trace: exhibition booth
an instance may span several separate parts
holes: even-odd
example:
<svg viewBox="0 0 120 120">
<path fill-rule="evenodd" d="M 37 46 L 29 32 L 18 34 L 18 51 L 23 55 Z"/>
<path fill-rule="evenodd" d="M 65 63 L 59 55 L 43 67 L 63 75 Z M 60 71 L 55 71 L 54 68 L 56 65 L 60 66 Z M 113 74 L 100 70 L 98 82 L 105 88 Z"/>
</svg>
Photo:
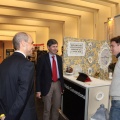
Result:
<svg viewBox="0 0 120 120">
<path fill-rule="evenodd" d="M 65 116 L 70 120 L 90 120 L 91 116 L 94 114 L 101 104 L 104 104 L 105 108 L 109 109 L 110 105 L 109 93 L 109 89 L 111 82 L 111 77 L 113 76 L 109 76 L 109 74 L 108 67 L 112 60 L 112 56 L 110 50 L 109 43 L 110 42 L 105 40 L 101 41 L 89 39 L 80 39 L 74 38 L 66 37 L 64 38 L 63 55 L 63 60 L 64 80 L 64 87 L 65 89 L 62 100 L 62 110 Z M 85 75 L 86 77 L 83 76 Z"/>
</svg>

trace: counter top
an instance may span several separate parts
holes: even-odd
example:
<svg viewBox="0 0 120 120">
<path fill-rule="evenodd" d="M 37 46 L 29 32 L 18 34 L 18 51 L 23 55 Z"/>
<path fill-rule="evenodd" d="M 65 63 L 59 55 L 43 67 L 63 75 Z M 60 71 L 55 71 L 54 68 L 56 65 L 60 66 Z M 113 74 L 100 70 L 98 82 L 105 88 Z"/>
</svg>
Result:
<svg viewBox="0 0 120 120">
<path fill-rule="evenodd" d="M 110 86 L 111 82 L 111 80 L 103 80 L 92 77 L 90 77 L 91 81 L 92 82 L 83 82 L 76 80 L 78 78 L 73 75 L 64 75 L 63 77 L 67 80 L 81 86 L 88 88 L 95 87 L 106 86 Z"/>
</svg>

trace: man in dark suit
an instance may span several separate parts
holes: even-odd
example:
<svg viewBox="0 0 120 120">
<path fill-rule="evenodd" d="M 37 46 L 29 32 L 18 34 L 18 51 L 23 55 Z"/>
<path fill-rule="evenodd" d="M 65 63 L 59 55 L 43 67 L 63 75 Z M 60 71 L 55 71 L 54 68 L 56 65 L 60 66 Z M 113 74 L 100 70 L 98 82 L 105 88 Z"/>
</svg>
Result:
<svg viewBox="0 0 120 120">
<path fill-rule="evenodd" d="M 35 108 L 34 93 L 34 88 L 33 90 L 34 84 L 34 67 L 33 63 L 26 59 L 27 56 L 31 56 L 32 55 L 33 45 L 33 41 L 31 37 L 27 34 L 23 32 L 20 32 L 15 35 L 13 39 L 13 44 L 15 51 L 12 55 L 4 60 L 0 65 L 0 114 L 5 114 L 5 120 L 37 120 L 36 112 Z"/>
<path fill-rule="evenodd" d="M 58 120 L 59 114 L 58 109 L 60 108 L 61 100 L 61 94 L 63 91 L 63 83 L 64 85 L 63 78 L 62 62 L 62 58 L 56 54 L 58 50 L 58 44 L 56 40 L 54 39 L 49 39 L 47 43 L 47 47 L 49 51 L 50 52 L 46 54 L 41 56 L 38 60 L 37 64 L 36 75 L 36 91 L 37 89 L 36 97 L 41 98 L 41 94 L 43 96 L 44 106 L 43 120 L 49 120 L 50 118 L 50 110 L 52 110 L 51 112 L 51 119 L 54 120 Z M 54 65 L 53 61 L 55 60 L 56 67 L 53 67 Z M 55 77 L 54 73 L 55 74 L 56 72 L 56 77 Z M 51 108 L 52 105 L 52 109 Z"/>
</svg>

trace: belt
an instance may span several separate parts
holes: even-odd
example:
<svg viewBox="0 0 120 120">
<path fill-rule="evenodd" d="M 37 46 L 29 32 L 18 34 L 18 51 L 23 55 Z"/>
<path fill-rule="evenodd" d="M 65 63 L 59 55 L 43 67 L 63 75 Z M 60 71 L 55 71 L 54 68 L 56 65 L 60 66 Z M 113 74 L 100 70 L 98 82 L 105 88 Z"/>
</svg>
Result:
<svg viewBox="0 0 120 120">
<path fill-rule="evenodd" d="M 60 80 L 60 78 L 55 81 L 52 80 L 52 82 L 56 82 Z"/>
<path fill-rule="evenodd" d="M 115 96 L 111 98 L 113 99 L 111 100 L 120 100 L 120 96 L 115 97 L 117 96 Z"/>
</svg>

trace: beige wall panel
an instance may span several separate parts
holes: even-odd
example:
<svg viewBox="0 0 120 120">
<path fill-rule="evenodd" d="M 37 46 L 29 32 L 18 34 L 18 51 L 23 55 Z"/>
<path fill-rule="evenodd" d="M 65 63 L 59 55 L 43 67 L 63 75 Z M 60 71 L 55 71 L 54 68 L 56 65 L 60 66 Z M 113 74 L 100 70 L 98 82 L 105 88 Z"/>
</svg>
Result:
<svg viewBox="0 0 120 120">
<path fill-rule="evenodd" d="M 78 19 L 79 16 L 75 16 L 65 15 L 67 16 L 59 14 L 58 15 L 56 14 L 52 14 L 44 13 L 44 16 L 43 13 L 31 13 L 31 16 L 36 18 L 38 18 L 36 17 L 41 18 L 42 15 L 44 18 L 45 19 L 51 19 L 51 21 L 49 20 L 45 21 L 47 20 L 43 20 L 39 21 L 35 19 L 32 19 L 31 17 L 31 21 L 29 17 L 29 19 L 23 19 L 21 20 L 17 18 L 13 19 L 13 22 L 19 24 L 20 24 L 20 20 L 22 24 L 31 25 L 47 26 L 48 24 L 50 27 L 50 23 L 53 22 L 60 22 L 60 23 L 64 21 L 65 21 L 65 36 L 77 37 L 78 39 L 79 35 L 77 34 L 81 32 L 77 31 L 81 29 L 79 29 L 80 27 L 78 23 L 79 22 Z M 92 20 L 93 22 L 93 13 L 82 12 L 83 15 L 82 15 L 84 18 L 85 19 L 88 20 L 88 17 L 89 17 L 89 20 L 92 18 L 91 22 Z M 4 19 L 6 18 L 1 18 L 0 21 L 1 22 L 3 23 L 4 22 L 8 23 L 9 22 L 10 24 L 11 20 L 8 20 L 12 18 L 7 19 L 9 18 Z M 6 13 L 10 15 L 12 14 L 12 11 L 14 11 L 13 14 L 15 11 L 17 12 L 19 12 L 15 10 L 11 10 L 11 13 L 9 9 L 9 13 L 6 9 Z M 90 31 L 93 32 L 93 27 L 92 25 L 88 27 L 92 30 Z M 87 23 L 85 22 L 84 24 L 84 20 L 83 20 L 81 24 L 83 24 L 83 25 Z M 86 14 L 90 14 L 89 15 L 87 18 L 86 15 Z M 77 13 L 80 11 L 76 10 L 76 14 Z M 28 14 L 26 12 L 26 18 Z M 19 14 L 15 14 L 16 17 Z M 22 12 L 23 17 L 25 14 L 25 13 L 23 14 Z M 91 16 L 90 18 L 89 16 L 91 15 Z M 92 36 L 91 36 L 92 38 L 94 37 Z M 82 31 L 84 32 L 83 29 Z M 21 15 L 20 13 L 19 15 Z M 91 35 L 93 35 L 92 33 Z M 2 15 L 2 12 L 1 13 Z M 55 20 L 57 21 L 54 21 Z"/>
<path fill-rule="evenodd" d="M 119 14 L 118 9 L 117 11 L 118 7 L 115 7 L 118 5 L 112 5 L 111 10 L 111 16 L 112 18 L 118 14 Z"/>
<path fill-rule="evenodd" d="M 32 32 L 21 30 L 16 30 L 12 29 L 14 30 L 0 30 L 0 36 L 4 36 L 3 37 L 4 39 L 1 40 L 11 40 L 13 39 L 8 39 L 4 38 L 5 37 L 13 38 L 14 35 L 19 32 L 25 32 L 31 35 L 31 36 L 34 40 L 35 43 L 36 38 L 35 40 L 36 37 L 35 32 L 30 31 Z M 13 24 L 13 26 L 14 26 L 14 25 Z"/>
<path fill-rule="evenodd" d="M 97 33 L 98 31 L 98 40 L 104 40 L 105 33 L 104 30 L 104 22 L 106 22 L 107 21 L 110 16 L 111 18 L 111 10 L 107 9 L 104 8 L 106 7 L 102 7 L 100 11 L 98 13 L 99 17 L 98 15 L 98 23 L 99 25 Z"/>
<path fill-rule="evenodd" d="M 0 34 L 0 40 L 5 41 L 5 40 L 10 41 L 14 38 L 11 36 L 1 36 Z"/>
<path fill-rule="evenodd" d="M 2 40 L 12 40 L 12 35 L 13 37 L 15 33 L 20 31 L 24 31 L 31 35 L 34 41 L 34 43 L 40 44 L 44 44 L 45 46 L 45 51 L 47 48 L 46 44 L 48 39 L 50 38 L 54 38 L 54 39 L 58 40 L 60 47 L 58 48 L 59 50 L 59 54 L 61 54 L 61 48 L 62 44 L 63 36 L 62 32 L 63 24 L 54 23 L 52 24 L 51 22 L 50 26 L 51 26 L 50 28 L 46 27 L 36 27 L 17 25 L 1 25 L 0 35 L 2 36 Z M 48 35 L 51 34 L 51 36 Z M 36 32 L 33 32 L 34 31 Z"/>
<path fill-rule="evenodd" d="M 14 31 L 4 30 L 0 30 L 0 35 L 7 36 L 11 36 L 11 37 L 15 35 L 18 31 Z"/>
<path fill-rule="evenodd" d="M 45 28 L 40 27 L 42 28 L 38 28 L 36 32 L 36 43 L 39 44 L 44 44 L 44 49 L 47 50 L 47 46 L 46 45 L 47 41 L 49 38 L 49 28 L 45 27 Z M 41 46 L 40 48 L 42 48 Z"/>
<path fill-rule="evenodd" d="M 76 17 L 72 17 L 74 18 L 68 18 L 65 22 L 65 27 L 64 25 L 65 29 L 65 34 L 64 32 L 65 37 L 68 36 L 66 37 L 71 37 L 78 38 L 78 26 L 79 28 L 78 23 L 78 18 Z"/>
<path fill-rule="evenodd" d="M 47 19 L 51 19 L 52 22 L 56 22 L 57 21 L 58 22 L 62 21 L 61 22 L 65 21 L 65 28 L 64 26 L 65 30 L 63 31 L 65 31 L 64 35 L 66 36 L 77 37 L 75 38 L 83 37 L 85 36 L 81 36 L 79 35 L 83 35 L 84 31 L 85 31 L 86 34 L 86 30 L 83 28 L 85 27 L 79 28 L 81 27 L 79 23 L 78 18 L 80 16 L 71 15 L 59 14 L 41 13 L 35 12 L 37 13 L 31 12 L 26 11 L 26 13 L 22 11 L 14 10 L 12 9 L 8 10 L 5 8 L 1 8 L 1 10 L 0 11 L 4 10 L 4 14 L 6 13 L 6 15 L 11 15 L 18 16 L 18 15 L 22 17 L 22 16 L 25 17 L 31 16 L 32 18 L 22 19 L 22 24 L 33 25 L 46 26 L 46 23 L 50 24 L 50 20 Z M 81 13 L 82 16 L 84 20 L 80 23 L 84 26 L 84 25 L 88 25 L 86 23 L 86 21 L 90 20 L 89 21 L 88 23 L 90 23 L 88 26 L 90 30 L 92 33 L 92 34 L 90 33 L 88 37 L 87 35 L 87 33 L 85 37 L 89 38 L 90 35 L 90 39 L 91 38 L 95 37 L 93 35 L 93 16 L 94 14 L 90 12 L 83 12 L 85 11 L 79 12 L 81 11 L 69 9 L 69 13 L 73 13 L 73 11 L 78 15 Z M 0 21 L 2 22 L 6 21 L 4 22 L 11 22 L 11 20 L 3 18 L 2 17 Z M 20 23 L 21 20 L 17 18 L 18 19 L 13 19 L 14 23 Z M 33 16 L 35 18 L 41 18 L 44 19 L 42 18 L 46 19 L 41 21 L 42 22 L 37 21 L 39 20 L 33 19 Z M 92 21 L 92 25 L 90 25 L 91 23 Z M 2 14 L 3 12 L 0 12 Z M 55 21 L 53 20 L 57 20 Z M 79 31 L 80 29 L 81 31 Z M 80 32 L 82 31 L 82 33 Z M 90 16 L 87 16 L 88 15 Z M 43 24 L 40 24 L 41 23 Z"/>
<path fill-rule="evenodd" d="M 61 48 L 63 44 L 63 36 L 64 38 L 63 33 L 63 24 L 56 24 L 58 23 L 54 24 L 56 23 L 53 24 L 51 23 L 50 31 L 49 36 L 49 38 L 56 39 L 58 42 L 58 54 L 61 55 Z"/>
<path fill-rule="evenodd" d="M 62 6 L 62 7 L 56 4 L 55 5 L 53 1 L 53 5 L 52 2 L 49 6 L 49 4 L 44 5 L 46 4 L 40 4 L 39 2 L 39 4 L 32 2 L 33 3 L 23 1 L 19 1 L 13 0 L 9 1 L 5 0 L 3 1 L 1 0 L 0 3 L 0 5 L 6 5 L 12 7 L 16 6 L 16 7 L 20 8 L 24 8 L 37 10 L 48 11 L 53 12 L 66 13 L 73 14 L 74 13 L 75 15 L 75 11 L 76 7 L 71 7 L 72 9 L 71 10 L 67 8 L 70 8 L 66 6 Z M 94 6 L 92 11 L 92 8 L 90 11 L 94 12 L 97 8 L 98 10 L 98 7 Z M 80 10 L 80 6 L 79 8 L 77 7 L 77 8 L 79 11 L 80 12 L 84 12 L 82 8 L 82 11 Z M 83 6 L 85 6 L 85 3 L 87 5 L 85 2 L 80 2 L 80 4 L 83 3 Z M 77 4 L 78 6 L 79 1 L 78 0 Z M 68 3 L 70 3 L 69 1 Z"/>
<path fill-rule="evenodd" d="M 40 13 L 29 12 L 28 14 L 27 10 L 25 14 L 25 11 L 23 14 L 23 11 L 13 10 L 12 9 L 10 10 L 4 9 L 6 8 L 1 8 L 1 10 L 0 11 L 4 10 L 4 14 L 6 13 L 6 15 L 12 15 L 16 16 L 20 15 L 18 16 L 28 17 L 28 16 L 31 17 L 29 16 L 36 18 L 41 18 L 46 20 L 50 19 L 54 22 L 53 20 L 55 20 L 59 22 L 61 21 L 61 22 L 65 21 L 65 36 L 69 36 L 70 35 L 72 37 L 77 37 L 78 39 L 79 34 L 78 36 L 79 31 L 78 30 L 80 29 L 77 29 L 81 26 L 78 26 L 78 22 L 77 20 L 79 16 L 72 15 L 74 16 L 70 15 L 60 14 Z M 91 18 L 90 16 L 89 19 L 92 18 L 91 22 L 92 20 L 93 22 L 93 13 L 89 12 L 83 12 L 85 11 L 79 12 L 81 11 L 75 10 L 70 10 L 69 8 L 69 13 L 72 13 L 74 11 L 74 13 L 76 13 L 78 15 L 81 13 L 81 15 L 85 18 L 83 19 L 89 20 L 87 19 L 89 18 L 83 15 L 89 14 L 89 17 L 91 14 Z M 37 22 L 31 22 L 34 20 L 30 20 L 30 17 L 29 20 L 29 21 L 25 19 L 24 18 L 22 23 L 24 24 L 24 23 L 28 24 L 33 23 L 32 25 L 34 25 L 38 24 L 39 21 L 35 20 Z M 15 21 L 15 23 L 17 22 L 18 24 L 19 20 L 17 18 Z M 82 25 L 87 24 L 83 22 L 85 21 L 83 20 L 81 24 L 84 24 Z M 92 28 L 89 28 L 93 30 L 93 26 L 91 25 Z M 15 14 L 15 13 L 19 13 L 20 14 Z M 24 21 L 28 21 L 27 23 Z M 0 12 L 2 14 L 3 12 Z M 8 22 L 8 20 L 5 21 Z M 72 31 L 73 29 L 74 31 L 74 32 Z M 43 26 L 46 24 L 42 25 Z M 84 32 L 83 29 L 82 31 Z M 92 33 L 91 35 L 93 35 Z M 92 37 L 93 39 L 93 36 Z"/>
<path fill-rule="evenodd" d="M 32 31 L 30 31 L 30 27 L 26 26 L 25 28 L 25 26 L 15 25 L 3 25 L 3 23 L 0 27 L 0 36 L 4 36 L 2 38 L 2 40 L 12 40 L 11 37 L 12 39 L 14 35 L 18 32 L 25 32 L 29 34 L 30 34 L 33 39 L 33 40 L 36 44 L 36 33 Z M 33 30 L 32 27 L 31 29 Z"/>
<path fill-rule="evenodd" d="M 3 39 L 8 40 L 9 40 L 7 36 L 11 36 L 11 38 L 13 37 L 16 32 L 17 30 L 17 32 L 22 31 L 24 31 L 31 35 L 34 41 L 34 43 L 40 44 L 44 43 L 42 44 L 45 44 L 45 51 L 47 48 L 46 44 L 48 39 L 51 38 L 57 39 L 61 47 L 62 43 L 63 35 L 62 33 L 64 32 L 62 32 L 63 24 L 55 23 L 52 24 L 51 22 L 50 26 L 51 26 L 50 28 L 46 27 L 37 27 L 17 25 L 1 25 L 1 29 L 2 29 L 0 33 L 1 36 L 4 35 L 4 37 L 2 37 L 2 41 Z M 59 48 L 59 52 L 60 50 L 62 48 Z M 48 35 L 51 34 L 51 36 Z M 13 31 L 15 32 L 12 32 Z M 34 31 L 36 32 L 33 32 Z"/>
<path fill-rule="evenodd" d="M 108 17 L 109 17 L 114 14 L 115 14 L 115 11 L 111 13 L 112 9 L 113 8 L 97 4 L 85 2 L 86 1 L 80 1 L 78 0 L 73 2 L 72 0 L 68 1 L 68 0 L 65 1 L 66 3 L 75 4 L 75 6 L 71 7 L 60 6 L 54 5 L 54 2 L 49 5 L 49 4 L 44 5 L 42 4 L 33 3 L 22 1 L 11 0 L 11 1 L 4 0 L 4 1 L 1 0 L 0 5 L 15 6 L 17 7 L 13 9 L 14 8 L 1 7 L 0 10 L 0 14 L 3 15 L 17 16 L 24 17 L 29 17 L 29 19 L 34 18 L 48 20 L 65 21 L 64 31 L 65 31 L 64 35 L 67 36 L 71 35 L 73 37 L 87 38 L 91 38 L 101 40 L 105 39 L 104 38 L 104 23 Z M 98 16 L 99 16 L 98 19 L 95 19 L 94 14 L 95 16 L 94 12 L 98 11 L 99 9 Z M 81 20 L 79 21 L 75 19 L 73 20 L 74 17 L 72 16 L 81 16 Z M 20 10 L 22 9 L 16 10 L 18 8 L 24 8 L 27 10 Z M 82 9 L 82 5 L 83 6 L 86 6 L 86 9 Z M 97 25 L 97 29 L 93 28 Z M 89 29 L 89 33 L 85 31 Z M 68 20 L 69 17 L 71 17 L 71 20 Z M 80 5 L 81 7 L 77 7 L 77 5 Z M 29 9 L 32 9 L 30 12 Z M 71 23 L 75 23 L 76 24 L 71 24 Z M 72 31 L 73 28 L 74 32 Z M 61 1 L 59 0 L 58 0 L 59 2 Z M 97 32 L 94 31 L 97 30 Z M 11 3 L 12 1 L 12 5 Z M 70 29 L 71 27 L 72 29 Z M 69 26 L 70 25 L 72 26 Z"/>
<path fill-rule="evenodd" d="M 61 8 L 59 12 L 58 9 L 60 8 L 56 8 L 54 12 L 46 11 L 48 12 L 42 11 L 35 11 L 31 10 L 33 11 L 26 10 L 26 11 L 19 9 L 5 8 L 7 7 L 3 8 L 5 7 L 1 8 L 0 9 L 0 14 L 3 15 L 17 16 L 32 18 L 40 18 L 45 19 L 46 17 L 46 20 L 63 20 L 64 22 L 64 19 L 62 18 L 66 17 L 79 16 L 84 14 L 87 13 L 86 11 L 83 11 L 71 9 L 65 8 Z M 95 12 L 87 12 L 89 13 L 93 13 Z M 53 8 L 52 11 L 54 8 L 53 6 Z M 60 16 L 62 17 L 57 17 Z"/>
<path fill-rule="evenodd" d="M 82 16 L 81 17 L 81 28 L 80 26 L 81 30 L 80 33 L 81 31 L 80 35 L 80 38 L 93 39 L 94 39 L 94 30 L 93 32 L 94 28 L 94 18 L 93 14 L 87 13 Z"/>
</svg>

